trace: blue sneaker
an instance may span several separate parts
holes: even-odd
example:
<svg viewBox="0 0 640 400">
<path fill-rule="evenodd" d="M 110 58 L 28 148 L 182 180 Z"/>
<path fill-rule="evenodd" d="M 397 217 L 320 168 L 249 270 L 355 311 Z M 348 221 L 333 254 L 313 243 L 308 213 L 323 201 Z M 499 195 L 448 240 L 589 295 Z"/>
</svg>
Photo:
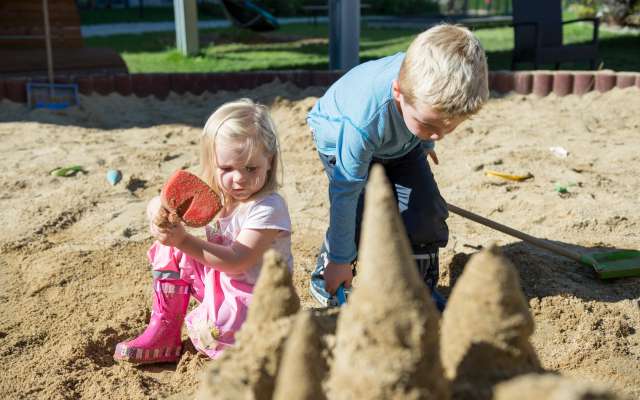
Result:
<svg viewBox="0 0 640 400">
<path fill-rule="evenodd" d="M 351 292 L 351 289 L 344 289 L 341 287 L 336 295 L 332 295 L 325 290 L 324 270 L 329 262 L 327 250 L 324 245 L 321 248 L 320 253 L 316 261 L 316 268 L 311 275 L 309 289 L 312 296 L 322 305 L 326 307 L 336 307 L 341 305 L 346 302 Z"/>
<path fill-rule="evenodd" d="M 424 282 L 429 288 L 433 299 L 438 310 L 442 312 L 446 305 L 446 301 L 442 295 L 438 293 L 436 289 L 439 276 L 439 257 L 437 251 L 436 253 L 414 254 L 414 258 L 418 267 L 418 271 Z"/>
</svg>

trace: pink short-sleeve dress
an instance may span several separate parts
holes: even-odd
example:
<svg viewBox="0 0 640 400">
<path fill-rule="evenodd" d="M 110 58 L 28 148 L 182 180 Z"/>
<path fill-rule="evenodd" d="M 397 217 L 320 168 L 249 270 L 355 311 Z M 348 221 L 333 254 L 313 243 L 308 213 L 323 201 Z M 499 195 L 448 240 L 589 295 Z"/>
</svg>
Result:
<svg viewBox="0 0 640 400">
<path fill-rule="evenodd" d="M 201 303 L 185 317 L 188 334 L 196 349 L 216 359 L 224 349 L 235 342 L 235 334 L 246 319 L 248 307 L 251 301 L 253 289 L 260 273 L 262 260 L 242 274 L 228 274 L 204 265 L 195 259 L 175 248 L 155 242 L 147 254 L 155 272 L 178 272 L 181 278 L 190 284 L 190 293 Z M 285 200 L 275 192 L 238 207 L 230 216 L 216 218 L 211 225 L 205 226 L 207 241 L 230 246 L 243 229 L 275 229 L 280 231 L 271 247 L 279 252 L 287 261 L 289 269 L 292 272 L 293 262 L 291 251 L 291 222 Z"/>
</svg>

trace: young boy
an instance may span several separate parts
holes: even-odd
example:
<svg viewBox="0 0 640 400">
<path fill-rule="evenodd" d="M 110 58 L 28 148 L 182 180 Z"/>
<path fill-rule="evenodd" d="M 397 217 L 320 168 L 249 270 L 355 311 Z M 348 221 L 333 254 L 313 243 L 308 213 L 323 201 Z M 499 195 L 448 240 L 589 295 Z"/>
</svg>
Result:
<svg viewBox="0 0 640 400">
<path fill-rule="evenodd" d="M 395 191 L 400 212 L 421 274 L 439 308 L 444 309 L 444 300 L 435 290 L 439 273 L 438 250 L 448 242 L 447 206 L 440 194 L 426 158 L 427 154 L 438 165 L 433 141 L 440 140 L 467 118 L 478 111 L 488 98 L 488 74 L 485 54 L 478 39 L 466 28 L 444 24 L 429 29 L 416 37 L 406 52 L 364 63 L 352 69 L 330 87 L 308 114 L 308 122 L 322 163 L 329 180 L 330 222 L 317 262 L 316 270 L 312 273 L 310 289 L 315 298 L 325 305 L 335 305 L 335 294 L 340 284 L 349 289 L 353 276 L 352 264 L 356 258 L 365 187 L 371 163 L 381 163 Z"/>
</svg>

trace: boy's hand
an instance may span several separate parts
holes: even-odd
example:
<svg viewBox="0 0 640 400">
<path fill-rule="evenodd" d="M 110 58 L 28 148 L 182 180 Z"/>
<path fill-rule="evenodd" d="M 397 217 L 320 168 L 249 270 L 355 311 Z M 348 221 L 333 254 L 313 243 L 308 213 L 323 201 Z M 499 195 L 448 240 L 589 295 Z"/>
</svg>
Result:
<svg viewBox="0 0 640 400">
<path fill-rule="evenodd" d="M 330 294 L 334 295 L 341 284 L 344 284 L 344 288 L 350 288 L 353 278 L 352 267 L 350 263 L 340 264 L 329 261 L 324 271 L 325 288 Z"/>
<path fill-rule="evenodd" d="M 431 158 L 433 162 L 437 165 L 439 164 L 439 160 L 435 151 L 436 150 L 431 149 L 426 151 L 426 155 Z"/>
</svg>

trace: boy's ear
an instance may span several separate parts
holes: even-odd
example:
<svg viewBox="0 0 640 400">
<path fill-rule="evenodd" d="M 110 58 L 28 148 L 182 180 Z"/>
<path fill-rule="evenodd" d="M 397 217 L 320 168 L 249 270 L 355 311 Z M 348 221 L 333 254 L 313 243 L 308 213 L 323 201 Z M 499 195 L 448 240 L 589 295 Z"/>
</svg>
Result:
<svg viewBox="0 0 640 400">
<path fill-rule="evenodd" d="M 392 83 L 392 91 L 393 97 L 396 101 L 400 102 L 402 95 L 401 91 L 400 90 L 399 84 L 397 79 L 394 79 Z"/>
</svg>

